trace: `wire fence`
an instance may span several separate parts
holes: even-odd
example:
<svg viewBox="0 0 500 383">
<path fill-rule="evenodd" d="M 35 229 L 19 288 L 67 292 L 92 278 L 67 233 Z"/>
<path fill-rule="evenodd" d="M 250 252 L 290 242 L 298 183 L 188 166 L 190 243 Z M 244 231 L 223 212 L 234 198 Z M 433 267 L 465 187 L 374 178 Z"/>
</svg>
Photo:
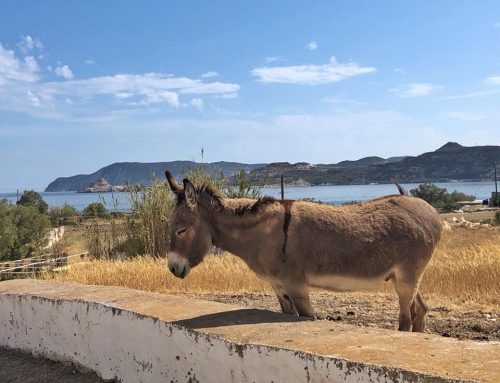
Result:
<svg viewBox="0 0 500 383">
<path fill-rule="evenodd" d="M 0 280 L 14 279 L 17 276 L 23 276 L 30 275 L 42 272 L 61 270 L 68 266 L 69 260 L 76 259 L 83 259 L 88 258 L 89 254 L 88 252 L 79 253 L 70 255 L 52 253 L 44 254 L 42 255 L 13 261 L 3 262 L 0 263 Z"/>
</svg>

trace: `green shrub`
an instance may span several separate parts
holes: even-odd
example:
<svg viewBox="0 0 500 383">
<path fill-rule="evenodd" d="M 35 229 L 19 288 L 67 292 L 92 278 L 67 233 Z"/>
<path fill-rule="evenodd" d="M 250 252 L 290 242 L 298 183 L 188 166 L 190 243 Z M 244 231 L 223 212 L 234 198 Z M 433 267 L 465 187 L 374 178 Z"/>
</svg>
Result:
<svg viewBox="0 0 500 383">
<path fill-rule="evenodd" d="M 468 195 L 454 190 L 450 195 L 446 188 L 440 188 L 431 183 L 425 183 L 418 186 L 420 187 L 410 190 L 411 195 L 421 198 L 436 208 L 446 211 L 458 210 L 459 206 L 456 202 L 463 201 L 472 201 L 476 198 L 472 195 Z"/>
<path fill-rule="evenodd" d="M 15 206 L 5 201 L 0 201 L 0 260 L 12 260 L 19 259 L 31 256 L 42 249 L 47 244 L 47 233 L 50 227 L 50 222 L 47 214 L 41 214 L 35 206 L 31 206 L 19 205 Z"/>
<path fill-rule="evenodd" d="M 38 210 L 42 214 L 46 214 L 48 211 L 48 206 L 39 193 L 33 190 L 24 191 L 17 203 L 17 205 L 28 206 L 32 206 Z"/>
<path fill-rule="evenodd" d="M 5 200 L 0 200 L 0 261 L 5 261 L 10 260 L 12 253 L 13 248 L 17 238 L 16 228 L 13 222 L 12 217 L 12 206 Z"/>
<path fill-rule="evenodd" d="M 226 197 L 231 198 L 244 198 L 257 199 L 262 197 L 262 189 L 266 181 L 266 180 L 259 181 L 255 176 L 249 177 L 249 175 L 242 169 L 234 175 L 234 182 L 231 184 L 223 187 L 223 191 Z"/>
<path fill-rule="evenodd" d="M 222 193 L 228 182 L 223 173 L 221 169 L 214 168 L 213 173 L 214 174 L 210 174 L 201 166 L 197 168 L 189 171 L 183 176 L 192 182 L 195 186 L 199 187 L 205 184 L 209 185 L 214 189 Z"/>
<path fill-rule="evenodd" d="M 95 203 L 90 203 L 88 206 L 83 209 L 82 213 L 84 216 L 97 217 L 103 217 L 107 215 L 108 211 L 102 202 L 93 202 Z"/>
<path fill-rule="evenodd" d="M 79 213 L 77 209 L 70 205 L 65 203 L 63 206 L 57 207 L 51 207 L 49 210 L 49 215 L 51 222 L 52 226 L 55 227 L 59 226 L 61 223 L 69 218 L 79 216 Z"/>
<path fill-rule="evenodd" d="M 132 214 L 127 218 L 125 234 L 126 236 L 125 244 L 119 247 L 121 251 L 125 250 L 128 255 L 147 254 L 158 257 L 165 256 L 168 250 L 170 231 L 170 219 L 171 213 L 175 205 L 175 199 L 166 183 L 153 179 L 152 184 L 148 186 L 143 186 L 134 188 L 129 192 Z"/>
</svg>

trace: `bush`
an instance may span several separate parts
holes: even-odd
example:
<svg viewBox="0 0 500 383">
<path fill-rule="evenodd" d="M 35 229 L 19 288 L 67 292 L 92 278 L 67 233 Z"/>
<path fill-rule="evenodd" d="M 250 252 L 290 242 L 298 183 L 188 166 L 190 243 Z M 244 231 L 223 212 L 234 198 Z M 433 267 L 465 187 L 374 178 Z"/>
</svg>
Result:
<svg viewBox="0 0 500 383">
<path fill-rule="evenodd" d="M 103 217 L 107 215 L 108 211 L 102 202 L 96 202 L 94 203 L 90 203 L 87 207 L 83 209 L 82 213 L 84 216 L 99 217 Z"/>
<path fill-rule="evenodd" d="M 65 203 L 62 207 L 51 207 L 49 211 L 49 215 L 51 222 L 52 226 L 55 227 L 59 226 L 63 220 L 73 217 L 79 216 L 77 209 L 70 205 Z"/>
<path fill-rule="evenodd" d="M 265 180 L 259 182 L 255 176 L 251 177 L 242 169 L 234 175 L 234 184 L 226 186 L 222 189 L 227 198 L 244 198 L 257 199 L 262 197 L 262 189 L 265 183 Z"/>
<path fill-rule="evenodd" d="M 0 261 L 5 261 L 10 259 L 14 245 L 16 241 L 16 229 L 11 216 L 12 206 L 5 200 L 0 200 Z"/>
<path fill-rule="evenodd" d="M 454 190 L 450 195 L 446 188 L 440 188 L 431 183 L 425 183 L 416 188 L 409 191 L 411 195 L 421 198 L 436 208 L 446 211 L 458 210 L 459 206 L 456 202 L 463 201 L 472 201 L 476 198 L 472 195 L 468 195 Z"/>
<path fill-rule="evenodd" d="M 188 171 L 185 175 L 185 178 L 187 178 L 197 187 L 201 187 L 204 183 L 210 186 L 214 189 L 222 193 L 228 182 L 223 173 L 222 170 L 215 168 L 212 175 L 206 172 L 207 171 L 201 166 L 196 169 Z"/>
<path fill-rule="evenodd" d="M 50 222 L 47 214 L 41 214 L 35 206 L 12 205 L 5 201 L 0 201 L 0 259 L 5 261 L 19 259 L 31 256 L 43 248 L 47 242 L 47 233 L 50 226 Z"/>
<path fill-rule="evenodd" d="M 31 206 L 35 208 L 42 214 L 46 214 L 48 211 L 48 206 L 39 193 L 33 190 L 27 190 L 29 191 L 24 191 L 17 203 L 17 205 L 27 206 Z"/>
<path fill-rule="evenodd" d="M 166 183 L 153 179 L 152 185 L 138 187 L 131 190 L 129 196 L 131 204 L 132 213 L 127 220 L 126 227 L 126 243 L 121 247 L 128 255 L 147 254 L 157 257 L 165 256 L 168 250 L 170 231 L 170 219 L 171 213 L 175 205 L 175 199 Z"/>
</svg>

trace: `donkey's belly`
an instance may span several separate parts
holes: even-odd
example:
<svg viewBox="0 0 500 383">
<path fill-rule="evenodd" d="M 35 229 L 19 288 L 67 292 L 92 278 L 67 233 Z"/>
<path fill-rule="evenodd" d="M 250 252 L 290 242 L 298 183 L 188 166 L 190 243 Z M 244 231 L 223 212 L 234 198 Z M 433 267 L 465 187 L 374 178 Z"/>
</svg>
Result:
<svg viewBox="0 0 500 383">
<path fill-rule="evenodd" d="M 308 274 L 307 279 L 309 286 L 321 288 L 336 291 L 349 291 L 372 290 L 378 289 L 385 280 L 385 276 L 368 278 L 362 278 L 338 275 L 324 275 Z"/>
</svg>

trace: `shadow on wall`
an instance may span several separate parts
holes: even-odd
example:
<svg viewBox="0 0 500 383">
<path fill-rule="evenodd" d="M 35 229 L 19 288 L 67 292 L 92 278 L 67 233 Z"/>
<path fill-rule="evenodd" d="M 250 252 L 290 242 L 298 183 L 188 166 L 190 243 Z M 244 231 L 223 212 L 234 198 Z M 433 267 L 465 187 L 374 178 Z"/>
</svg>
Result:
<svg viewBox="0 0 500 383">
<path fill-rule="evenodd" d="M 194 329 L 217 327 L 248 324 L 276 323 L 283 322 L 298 322 L 310 320 L 310 318 L 300 317 L 265 310 L 255 309 L 238 309 L 240 310 L 235 310 L 203 315 L 189 319 L 172 322 L 175 324 L 189 328 Z"/>
</svg>

